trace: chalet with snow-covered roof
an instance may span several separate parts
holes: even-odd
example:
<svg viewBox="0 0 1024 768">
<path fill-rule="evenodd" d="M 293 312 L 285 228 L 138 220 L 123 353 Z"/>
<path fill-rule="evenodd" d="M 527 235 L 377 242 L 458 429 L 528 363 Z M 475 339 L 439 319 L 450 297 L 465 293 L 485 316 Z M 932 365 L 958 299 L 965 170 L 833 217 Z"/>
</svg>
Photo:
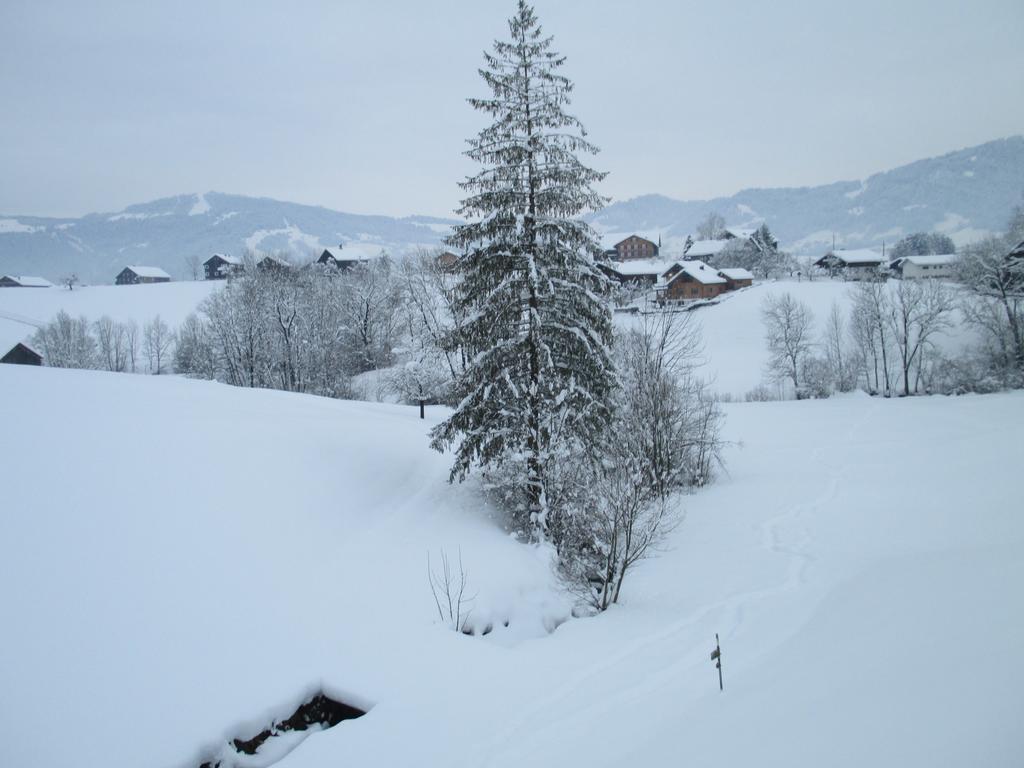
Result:
<svg viewBox="0 0 1024 768">
<path fill-rule="evenodd" d="M 718 270 L 716 274 L 726 280 L 726 290 L 734 290 L 744 287 L 752 286 L 754 275 L 747 270 L 742 268 L 726 268 Z"/>
<path fill-rule="evenodd" d="M 652 259 L 637 259 L 639 260 L 601 262 L 597 264 L 598 268 L 611 279 L 623 285 L 653 285 L 659 281 L 665 273 L 671 269 L 675 262 Z"/>
<path fill-rule="evenodd" d="M 622 262 L 632 260 L 653 260 L 659 255 L 660 246 L 652 241 L 634 234 L 617 243 L 613 247 L 615 260 Z"/>
<path fill-rule="evenodd" d="M 0 287 L 46 288 L 53 287 L 53 284 L 44 278 L 35 276 L 22 276 L 4 275 L 0 277 Z"/>
<path fill-rule="evenodd" d="M 244 266 L 243 262 L 241 258 L 224 254 L 216 253 L 204 262 L 204 271 L 206 280 L 224 279 L 243 270 Z"/>
<path fill-rule="evenodd" d="M 343 245 L 339 244 L 339 246 L 325 249 L 317 260 L 318 264 L 330 266 L 334 267 L 340 270 L 347 270 L 359 264 L 366 264 L 371 260 L 369 256 L 358 251 L 353 251 L 345 252 Z"/>
<path fill-rule="evenodd" d="M 871 249 L 834 249 L 826 254 L 813 264 L 815 266 L 825 270 L 832 276 L 840 275 L 847 279 L 872 279 L 878 277 L 880 273 L 880 267 L 885 263 L 885 259 L 877 252 Z"/>
<path fill-rule="evenodd" d="M 701 261 L 681 261 L 675 263 L 665 275 L 663 280 L 655 285 L 657 300 L 661 302 L 698 300 L 713 298 L 728 290 L 728 282 L 713 269 Z"/>
<path fill-rule="evenodd" d="M 30 346 L 23 342 L 17 343 L 0 358 L 0 364 L 13 364 L 41 366 L 43 361 L 42 355 Z"/>
<path fill-rule="evenodd" d="M 160 268 L 148 266 L 131 265 L 126 267 L 115 277 L 115 285 L 130 285 L 171 282 L 170 275 Z"/>
<path fill-rule="evenodd" d="M 292 265 L 283 259 L 272 255 L 266 255 L 257 262 L 256 266 L 260 271 L 281 272 L 290 269 Z"/>
<path fill-rule="evenodd" d="M 727 227 L 722 234 L 722 240 L 729 240 L 736 239 L 745 240 L 749 240 L 756 233 L 757 229 L 752 229 L 736 227 Z"/>
<path fill-rule="evenodd" d="M 895 276 L 908 279 L 933 278 L 950 278 L 955 275 L 959 257 L 955 254 L 943 254 L 941 255 L 917 255 L 898 258 L 890 263 L 889 268 Z"/>
</svg>

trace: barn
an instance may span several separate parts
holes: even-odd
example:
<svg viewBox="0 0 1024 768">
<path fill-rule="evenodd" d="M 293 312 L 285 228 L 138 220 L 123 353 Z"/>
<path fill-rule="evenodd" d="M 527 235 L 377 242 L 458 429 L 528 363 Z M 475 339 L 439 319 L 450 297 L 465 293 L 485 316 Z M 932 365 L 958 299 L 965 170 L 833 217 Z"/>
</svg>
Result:
<svg viewBox="0 0 1024 768">
<path fill-rule="evenodd" d="M 840 275 L 847 279 L 855 280 L 878 277 L 880 267 L 885 261 L 881 254 L 871 249 L 834 249 L 826 254 L 813 264 L 815 266 L 825 270 L 832 276 Z"/>
<path fill-rule="evenodd" d="M 44 278 L 35 276 L 22 276 L 4 275 L 0 277 L 0 287 L 46 288 L 53 287 L 53 284 Z"/>
<path fill-rule="evenodd" d="M 131 265 L 126 267 L 115 277 L 115 285 L 129 285 L 170 282 L 171 278 L 165 271 L 157 267 L 145 266 Z"/>
<path fill-rule="evenodd" d="M 260 271 L 281 272 L 290 269 L 292 265 L 283 259 L 272 255 L 267 255 L 258 261 L 256 266 Z"/>
<path fill-rule="evenodd" d="M 32 365 L 38 366 L 42 365 L 43 359 L 42 355 L 25 343 L 18 342 L 7 352 L 0 359 L 0 364 L 9 364 Z"/>
<path fill-rule="evenodd" d="M 380 252 L 375 256 L 371 256 L 357 250 L 351 251 L 345 254 L 343 244 L 339 246 L 325 249 L 317 260 L 318 264 L 335 267 L 340 270 L 346 270 L 351 268 L 360 264 L 367 264 L 374 258 L 379 258 Z"/>
<path fill-rule="evenodd" d="M 955 254 L 943 254 L 941 255 L 917 255 L 902 257 L 893 261 L 890 265 L 890 269 L 896 276 L 907 279 L 928 278 L 949 278 L 955 275 L 959 257 Z"/>
</svg>

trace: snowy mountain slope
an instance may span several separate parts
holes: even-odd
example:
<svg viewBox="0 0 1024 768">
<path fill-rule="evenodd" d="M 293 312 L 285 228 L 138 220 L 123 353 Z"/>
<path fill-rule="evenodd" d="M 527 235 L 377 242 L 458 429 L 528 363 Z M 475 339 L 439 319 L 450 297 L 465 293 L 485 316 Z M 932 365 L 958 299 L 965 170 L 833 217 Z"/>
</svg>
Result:
<svg viewBox="0 0 1024 768">
<path fill-rule="evenodd" d="M 636 571 L 621 605 L 597 619 L 570 620 L 546 636 L 543 626 L 565 610 L 542 554 L 505 536 L 473 485 L 446 486 L 447 458 L 426 450 L 426 428 L 411 408 L 340 402 L 177 379 L 0 366 L 0 421 L 6 426 L 0 454 L 6 497 L 0 512 L 0 579 L 17 587 L 0 593 L 0 689 L 0 765 L 195 765 L 202 745 L 256 730 L 321 683 L 373 705 L 367 716 L 309 737 L 279 763 L 285 768 L 332 765 L 519 766 L 613 765 L 906 766 L 1015 765 L 1019 755 L 1018 693 L 1024 683 L 1024 621 L 1015 609 L 1024 587 L 1024 524 L 1015 509 L 1013 467 L 1024 458 L 1017 427 L 1024 418 L 1023 395 L 885 400 L 856 396 L 823 401 L 728 405 L 728 475 L 683 502 L 688 514 L 666 553 Z M 426 550 L 462 551 L 479 621 L 508 617 L 511 628 L 473 639 L 440 629 L 426 582 Z M 716 631 L 723 640 L 725 688 L 721 695 L 709 656 Z"/>
<path fill-rule="evenodd" d="M 240 253 L 245 248 L 268 251 L 285 249 L 305 258 L 343 242 L 349 248 L 377 253 L 381 248 L 395 253 L 437 245 L 450 222 L 426 217 L 397 218 L 340 213 L 325 208 L 236 195 L 209 192 L 168 198 L 131 206 L 118 213 L 93 214 L 77 219 L 0 216 L 0 273 L 46 274 L 55 277 L 74 271 L 87 282 L 110 282 L 127 263 L 160 266 L 177 279 L 189 276 L 183 259 L 196 254 L 204 260 L 214 252 Z"/>
<path fill-rule="evenodd" d="M 719 212 L 731 225 L 749 226 L 765 220 L 784 247 L 800 254 L 820 254 L 832 245 L 833 232 L 838 244 L 848 247 L 875 246 L 885 240 L 891 244 L 904 235 L 918 231 L 943 232 L 962 245 L 989 232 L 1002 231 L 1013 205 L 1021 203 L 1024 190 L 1024 136 L 1016 136 L 926 159 L 871 176 L 863 181 L 846 181 L 815 187 L 743 190 L 730 197 L 701 201 L 679 201 L 655 194 L 615 203 L 590 218 L 611 239 L 637 232 L 653 237 L 662 236 L 664 245 L 682 244 L 709 212 Z"/>
<path fill-rule="evenodd" d="M 49 322 L 62 310 L 75 317 L 84 316 L 92 322 L 105 315 L 116 321 L 134 321 L 140 329 L 157 315 L 173 329 L 178 327 L 190 313 L 195 311 L 202 300 L 224 284 L 218 281 L 200 282 L 188 282 L 125 286 L 80 286 L 71 291 L 61 288 L 37 289 L 0 289 L 0 356 L 14 344 L 33 334 L 38 325 Z"/>
<path fill-rule="evenodd" d="M 609 240 L 636 232 L 652 237 L 662 236 L 666 245 L 681 245 L 707 213 L 716 210 L 737 226 L 767 221 L 785 247 L 803 254 L 820 254 L 831 245 L 834 232 L 839 243 L 852 247 L 890 242 L 913 231 L 941 231 L 962 243 L 1003 227 L 1013 204 L 1020 202 L 1024 175 L 1024 136 L 1016 136 L 913 163 L 858 181 L 847 181 L 816 187 L 743 190 L 730 198 L 684 202 L 654 194 L 616 203 L 590 218 Z M 186 276 L 184 257 L 253 248 L 269 251 L 285 248 L 303 255 L 343 242 L 350 248 L 397 253 L 438 245 L 454 220 L 416 216 L 400 218 L 346 214 L 321 207 L 211 192 L 184 195 L 131 206 L 117 213 L 93 214 L 74 220 L 0 214 L 0 273 L 40 274 L 55 280 L 73 270 L 88 282 L 110 282 L 126 263 L 160 266 L 177 278 Z"/>
</svg>

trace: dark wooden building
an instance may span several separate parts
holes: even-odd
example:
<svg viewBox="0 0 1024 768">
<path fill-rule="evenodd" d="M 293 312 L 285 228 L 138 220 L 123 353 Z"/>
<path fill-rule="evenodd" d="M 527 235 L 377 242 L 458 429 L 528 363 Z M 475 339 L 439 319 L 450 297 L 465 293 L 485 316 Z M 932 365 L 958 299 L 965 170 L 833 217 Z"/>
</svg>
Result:
<svg viewBox="0 0 1024 768">
<path fill-rule="evenodd" d="M 166 272 L 161 269 L 156 267 L 131 265 L 126 267 L 116 276 L 115 285 L 131 285 L 170 282 L 171 278 Z"/>
<path fill-rule="evenodd" d="M 288 262 L 272 255 L 266 255 L 256 263 L 256 268 L 262 271 L 281 272 L 290 269 L 292 265 Z"/>
<path fill-rule="evenodd" d="M 659 254 L 660 246 L 652 241 L 634 234 L 614 245 L 615 259 L 619 261 L 625 261 L 637 259 L 655 259 Z"/>
<path fill-rule="evenodd" d="M 664 282 L 656 286 L 658 301 L 682 301 L 714 298 L 729 289 L 726 279 L 719 276 L 715 270 L 699 261 L 677 263 L 670 272 L 666 274 Z"/>
<path fill-rule="evenodd" d="M 27 345 L 19 342 L 12 347 L 9 351 L 0 358 L 0 364 L 16 364 L 42 366 L 43 356 Z"/>
<path fill-rule="evenodd" d="M 317 260 L 317 264 L 331 266 L 341 270 L 347 270 L 359 264 L 363 264 L 368 263 L 369 259 L 364 256 L 354 254 L 350 256 L 344 253 L 343 245 L 340 245 L 335 248 L 326 248 Z"/>
<path fill-rule="evenodd" d="M 213 255 L 204 262 L 204 272 L 206 280 L 224 279 L 239 272 L 243 271 L 244 267 L 242 260 L 238 257 L 218 253 Z"/>
</svg>

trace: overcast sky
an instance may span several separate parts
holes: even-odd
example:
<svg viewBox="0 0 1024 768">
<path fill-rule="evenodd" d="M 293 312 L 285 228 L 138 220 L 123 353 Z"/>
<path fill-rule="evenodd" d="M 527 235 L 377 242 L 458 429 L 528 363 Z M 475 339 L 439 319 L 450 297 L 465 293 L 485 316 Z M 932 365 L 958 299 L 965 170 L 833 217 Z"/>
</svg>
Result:
<svg viewBox="0 0 1024 768">
<path fill-rule="evenodd" d="M 45 0 L 0 0 L 0 213 L 63 216 L 115 209 L 173 194 L 211 190 L 265 196 L 359 213 L 450 215 L 460 197 L 457 182 L 473 168 L 460 152 L 482 123 L 464 99 L 487 94 L 476 72 L 494 37 L 504 37 L 515 0 L 275 2 L 49 2 Z M 592 165 L 611 172 L 601 191 L 619 200 L 650 192 L 693 200 L 732 193 L 746 187 L 810 185 L 860 177 L 918 159 L 1024 131 L 1024 2 L 1020 0 L 900 0 L 844 2 L 679 2 L 667 0 L 537 0 L 539 19 L 568 60 L 566 73 L 577 82 L 573 108 L 602 152 Z"/>
</svg>

